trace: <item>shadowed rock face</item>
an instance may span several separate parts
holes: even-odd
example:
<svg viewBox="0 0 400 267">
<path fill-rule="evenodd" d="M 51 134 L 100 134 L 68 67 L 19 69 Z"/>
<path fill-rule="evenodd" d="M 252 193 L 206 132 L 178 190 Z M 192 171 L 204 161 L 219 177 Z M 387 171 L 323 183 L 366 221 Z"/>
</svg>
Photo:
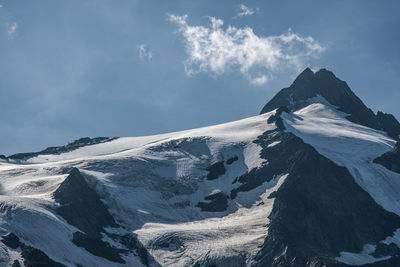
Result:
<svg viewBox="0 0 400 267">
<path fill-rule="evenodd" d="M 375 159 L 374 160 L 373 162 L 382 165 L 388 169 L 394 172 L 400 173 L 400 140 L 398 143 L 397 141 L 395 148 L 391 151 L 387 152 Z"/>
<path fill-rule="evenodd" d="M 7 235 L 3 236 L 1 241 L 6 245 L 11 248 L 20 250 L 24 265 L 27 267 L 64 267 L 65 265 L 54 261 L 47 256 L 43 251 L 27 245 L 20 241 L 18 237 L 14 233 L 10 233 Z M 11 266 L 21 266 L 20 262 L 16 259 Z"/>
<path fill-rule="evenodd" d="M 217 212 L 224 211 L 227 209 L 228 205 L 228 196 L 221 192 L 219 192 L 205 197 L 204 199 L 210 201 L 208 202 L 200 202 L 195 206 L 200 207 L 202 211 Z"/>
<path fill-rule="evenodd" d="M 263 107 L 260 114 L 266 113 L 280 107 L 285 106 L 292 110 L 297 110 L 308 105 L 307 100 L 319 95 L 323 97 L 331 104 L 338 107 L 342 111 L 350 115 L 346 118 L 353 122 L 376 129 L 385 131 L 394 138 L 397 138 L 400 133 L 400 123 L 390 114 L 385 114 L 381 112 L 376 115 L 356 96 L 345 82 L 339 79 L 331 72 L 323 68 L 314 74 L 308 67 L 298 76 L 291 86 L 280 91 Z"/>
<path fill-rule="evenodd" d="M 88 186 L 84 178 L 80 173 L 78 169 L 73 168 L 69 176 L 65 179 L 54 193 L 54 198 L 60 205 L 57 209 L 57 213 L 61 215 L 67 222 L 81 230 L 90 236 L 101 237 L 100 233 L 102 232 L 104 227 L 118 227 L 113 217 L 111 216 L 106 207 L 100 199 L 95 191 Z"/>
<path fill-rule="evenodd" d="M 207 177 L 208 180 L 214 180 L 218 178 L 220 176 L 226 173 L 226 169 L 224 165 L 224 164 L 223 160 L 222 162 L 217 162 L 213 164 L 209 167 L 207 169 L 208 172 Z"/>
<path fill-rule="evenodd" d="M 115 220 L 108 211 L 106 206 L 102 203 L 95 191 L 89 187 L 84 178 L 77 168 L 73 168 L 68 176 L 61 184 L 57 190 L 53 194 L 54 198 L 60 205 L 56 211 L 61 216 L 70 224 L 84 232 L 85 233 L 75 232 L 72 240 L 75 245 L 82 247 L 94 255 L 102 257 L 114 262 L 125 263 L 125 261 L 120 257 L 119 253 L 124 251 L 112 247 L 101 239 L 102 237 L 101 233 L 104 231 L 104 227 L 117 227 Z"/>
<path fill-rule="evenodd" d="M 377 119 L 380 126 L 382 130 L 387 131 L 388 135 L 398 140 L 399 140 L 400 130 L 400 124 L 392 114 L 389 114 L 378 111 L 377 115 Z"/>
<path fill-rule="evenodd" d="M 126 252 L 127 250 L 114 248 L 110 246 L 110 245 L 99 238 L 95 237 L 79 232 L 75 232 L 73 235 L 73 243 L 79 246 L 84 248 L 88 251 L 94 255 L 105 258 L 111 261 L 121 263 L 125 263 L 125 261 L 121 258 L 120 253 Z"/>
<path fill-rule="evenodd" d="M 102 239 L 102 235 L 105 234 L 104 227 L 120 227 L 109 212 L 106 206 L 100 199 L 96 192 L 88 186 L 86 181 L 77 168 L 72 168 L 69 175 L 61 184 L 57 190 L 53 194 L 55 200 L 60 204 L 56 211 L 61 216 L 70 224 L 76 227 L 83 232 L 74 232 L 72 242 L 76 245 L 85 249 L 92 254 L 117 263 L 125 263 L 120 254 L 128 253 L 132 252 L 138 255 L 143 264 L 147 266 L 151 261 L 155 267 L 157 265 L 147 251 L 132 233 L 123 235 L 113 234 L 107 234 L 110 238 L 126 247 L 128 249 L 121 249 L 113 247 Z"/>
<path fill-rule="evenodd" d="M 238 160 L 238 156 L 234 156 L 230 158 L 225 162 L 229 165 L 230 165 L 234 163 L 234 162 Z"/>
</svg>

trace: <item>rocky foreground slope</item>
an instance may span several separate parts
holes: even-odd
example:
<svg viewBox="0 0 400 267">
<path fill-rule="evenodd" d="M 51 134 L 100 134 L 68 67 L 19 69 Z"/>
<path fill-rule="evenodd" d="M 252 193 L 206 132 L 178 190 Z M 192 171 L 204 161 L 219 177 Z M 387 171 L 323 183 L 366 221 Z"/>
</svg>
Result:
<svg viewBox="0 0 400 267">
<path fill-rule="evenodd" d="M 315 73 L 307 68 L 291 86 L 282 90 L 263 108 L 261 115 L 229 123 L 179 132 L 146 137 L 81 139 L 63 147 L 50 148 L 40 152 L 19 154 L 0 158 L 0 265 L 19 266 L 232 266 L 400 266 L 400 197 L 399 146 L 396 142 L 400 133 L 400 124 L 392 115 L 381 112 L 373 114 L 345 83 L 324 69 Z"/>
</svg>

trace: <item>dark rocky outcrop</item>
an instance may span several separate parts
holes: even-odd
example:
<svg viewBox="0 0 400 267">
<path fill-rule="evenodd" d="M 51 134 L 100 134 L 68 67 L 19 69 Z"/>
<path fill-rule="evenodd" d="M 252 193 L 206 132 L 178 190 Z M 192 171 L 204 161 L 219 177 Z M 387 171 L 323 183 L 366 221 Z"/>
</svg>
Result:
<svg viewBox="0 0 400 267">
<path fill-rule="evenodd" d="M 395 139 L 399 140 L 400 130 L 400 124 L 392 114 L 389 114 L 378 111 L 377 116 L 377 118 L 380 128 L 388 133 L 388 135 Z"/>
<path fill-rule="evenodd" d="M 272 130 L 264 133 L 253 142 L 259 144 L 262 148 L 260 156 L 268 161 L 268 164 L 259 168 L 255 168 L 237 178 L 234 182 L 240 184 L 239 186 L 232 190 L 230 195 L 231 199 L 235 199 L 239 192 L 247 192 L 261 185 L 265 182 L 269 182 L 275 177 L 288 172 L 288 163 L 297 159 L 292 157 L 294 157 L 296 152 L 299 148 L 299 139 L 293 138 L 292 134 L 285 133 L 278 130 Z M 282 142 L 276 146 L 268 147 L 268 145 L 276 141 Z"/>
<path fill-rule="evenodd" d="M 272 115 L 268 118 L 267 123 L 272 124 L 270 123 L 275 123 L 276 126 L 278 130 L 282 131 L 286 128 L 285 127 L 283 123 L 283 118 L 282 120 L 281 116 L 283 112 L 290 113 L 290 110 L 285 106 L 281 106 L 283 107 L 279 107 L 276 111 L 275 114 Z"/>
<path fill-rule="evenodd" d="M 50 258 L 42 251 L 36 248 L 27 245 L 19 240 L 19 239 L 14 233 L 10 233 L 7 235 L 3 236 L 1 241 L 10 248 L 15 249 L 20 249 L 22 258 L 23 258 L 23 262 L 26 267 L 64 267 L 64 265 L 55 261 Z M 15 260 L 12 265 L 16 267 L 21 265 L 19 261 Z"/>
<path fill-rule="evenodd" d="M 111 261 L 119 263 L 126 263 L 121 257 L 119 253 L 127 252 L 127 250 L 114 248 L 110 246 L 110 245 L 99 238 L 91 236 L 81 232 L 75 232 L 73 235 L 73 243 L 80 247 L 84 248 L 92 254 L 97 256 L 102 257 Z"/>
<path fill-rule="evenodd" d="M 150 262 L 152 266 L 158 266 L 158 264 L 154 259 L 148 252 L 146 248 L 140 243 L 136 235 L 132 233 L 124 234 L 125 235 L 107 233 L 108 236 L 117 242 L 123 245 L 124 246 L 130 251 L 140 258 L 141 262 L 146 266 L 150 266 Z"/>
<path fill-rule="evenodd" d="M 315 73 L 311 69 L 307 68 L 297 77 L 290 87 L 280 90 L 262 109 L 260 114 L 266 113 L 283 106 L 287 107 L 293 111 L 303 108 L 309 104 L 309 99 L 319 95 L 326 99 L 331 104 L 338 107 L 342 111 L 350 115 L 346 118 L 355 123 L 376 129 L 385 131 L 394 138 L 400 134 L 400 124 L 393 115 L 380 112 L 377 115 L 362 102 L 353 92 L 345 82 L 339 79 L 330 71 L 322 69 Z"/>
<path fill-rule="evenodd" d="M 210 180 L 214 180 L 218 178 L 220 176 L 226 173 L 226 169 L 222 160 L 221 162 L 217 162 L 208 167 L 207 170 L 209 172 L 207 175 L 207 179 Z"/>
<path fill-rule="evenodd" d="M 208 172 L 207 176 L 207 180 L 214 180 L 219 178 L 220 176 L 225 174 L 226 173 L 226 169 L 224 163 L 224 161 L 220 161 L 211 165 L 206 169 Z M 238 156 L 234 156 L 226 160 L 227 165 L 231 165 L 234 162 L 238 160 Z"/>
<path fill-rule="evenodd" d="M 230 158 L 226 161 L 227 164 L 230 165 L 234 162 L 238 160 L 238 156 L 234 156 Z"/>
<path fill-rule="evenodd" d="M 61 216 L 70 224 L 76 227 L 87 234 L 87 235 L 100 238 L 104 227 L 118 227 L 115 221 L 104 204 L 100 199 L 95 191 L 89 187 L 83 176 L 82 176 L 77 168 L 73 168 L 68 176 L 61 184 L 57 190 L 53 194 L 54 198 L 60 205 L 56 211 Z"/>
<path fill-rule="evenodd" d="M 2 237 L 2 240 L 1 240 L 4 244 L 13 249 L 17 249 L 20 245 L 21 244 L 19 239 L 15 234 L 11 233 L 8 234 Z"/>
<path fill-rule="evenodd" d="M 131 233 L 125 235 L 105 233 L 104 227 L 120 227 L 109 212 L 106 206 L 100 199 L 95 190 L 91 189 L 77 168 L 72 168 L 69 175 L 61 184 L 57 190 L 53 194 L 55 200 L 60 204 L 56 211 L 61 216 L 70 224 L 76 227 L 83 232 L 74 232 L 72 242 L 76 245 L 85 249 L 92 254 L 119 263 L 125 263 L 120 254 L 130 253 L 131 252 L 140 257 L 143 264 L 147 265 L 154 260 L 147 251 L 137 239 L 135 235 Z M 114 240 L 125 246 L 128 249 L 122 249 L 113 247 L 102 239 L 103 235 L 107 235 Z"/>
<path fill-rule="evenodd" d="M 202 211 L 215 212 L 219 212 L 224 211 L 227 209 L 228 205 L 228 196 L 222 192 L 218 192 L 213 194 L 212 194 L 205 197 L 204 199 L 210 201 L 208 202 L 199 202 L 196 206 L 200 208 Z"/>
<path fill-rule="evenodd" d="M 64 146 L 50 147 L 47 148 L 39 152 L 18 153 L 7 157 L 8 159 L 17 160 L 26 160 L 30 158 L 35 157 L 39 155 L 50 155 L 59 154 L 67 152 L 72 151 L 81 147 L 91 145 L 107 142 L 117 139 L 118 138 L 112 137 L 99 137 L 93 138 L 85 137 L 76 140 Z"/>
<path fill-rule="evenodd" d="M 119 254 L 121 250 L 114 248 L 102 240 L 102 233 L 105 227 L 116 227 L 118 226 L 105 205 L 100 199 L 95 191 L 89 187 L 86 181 L 77 168 L 73 168 L 68 176 L 61 184 L 57 190 L 53 193 L 54 199 L 61 205 L 57 208 L 56 212 L 70 224 L 84 232 L 85 233 L 75 232 L 72 240 L 74 244 L 85 249 L 94 255 L 99 256 L 118 263 L 125 263 Z"/>
<path fill-rule="evenodd" d="M 394 172 L 400 173 L 400 141 L 398 142 L 397 142 L 393 150 L 385 153 L 372 161 L 375 163 L 380 164 L 387 168 L 388 169 Z"/>
</svg>

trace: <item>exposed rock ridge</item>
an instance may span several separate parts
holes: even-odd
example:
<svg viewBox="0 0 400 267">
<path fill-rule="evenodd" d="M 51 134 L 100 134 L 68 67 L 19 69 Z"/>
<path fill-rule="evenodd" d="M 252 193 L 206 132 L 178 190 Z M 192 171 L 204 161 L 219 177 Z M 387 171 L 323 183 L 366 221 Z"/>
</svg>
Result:
<svg viewBox="0 0 400 267">
<path fill-rule="evenodd" d="M 72 151 L 81 147 L 91 145 L 107 142 L 117 139 L 116 137 L 99 137 L 93 138 L 85 137 L 76 140 L 64 146 L 50 147 L 47 148 L 39 152 L 18 153 L 3 158 L 7 159 L 16 160 L 26 160 L 30 158 L 35 157 L 39 155 L 51 155 L 63 153 L 67 152 Z"/>
<path fill-rule="evenodd" d="M 398 141 L 395 146 L 393 150 L 385 153 L 374 160 L 373 162 L 382 165 L 388 169 L 394 172 L 400 173 L 400 141 Z"/>
<path fill-rule="evenodd" d="M 342 111 L 350 115 L 346 118 L 353 122 L 372 128 L 385 131 L 393 138 L 398 139 L 400 132 L 400 124 L 393 115 L 380 112 L 377 115 L 363 103 L 361 99 L 355 95 L 346 83 L 335 76 L 332 72 L 325 69 L 321 69 L 315 73 L 307 67 L 295 80 L 290 87 L 280 90 L 263 108 L 259 114 L 267 113 L 282 106 L 286 106 L 293 111 L 303 108 L 309 104 L 310 98 L 318 101 L 317 97 L 321 96 L 331 104 L 338 107 Z"/>
</svg>

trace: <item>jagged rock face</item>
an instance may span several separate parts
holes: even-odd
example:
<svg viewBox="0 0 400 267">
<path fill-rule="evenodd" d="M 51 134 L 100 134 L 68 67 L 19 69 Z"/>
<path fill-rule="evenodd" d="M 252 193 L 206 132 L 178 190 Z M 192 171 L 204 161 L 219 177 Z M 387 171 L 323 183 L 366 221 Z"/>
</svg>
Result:
<svg viewBox="0 0 400 267">
<path fill-rule="evenodd" d="M 339 79 L 331 72 L 323 68 L 314 74 L 308 67 L 298 76 L 291 86 L 280 91 L 264 106 L 260 113 L 261 114 L 271 111 L 282 106 L 286 106 L 293 110 L 297 110 L 310 104 L 309 99 L 319 96 L 321 96 L 331 104 L 338 107 L 342 111 L 350 115 L 346 118 L 353 122 L 376 129 L 387 131 L 390 136 L 395 136 L 400 134 L 400 125 L 393 115 L 380 113 L 376 116 L 352 91 L 347 84 L 347 83 Z"/>
<path fill-rule="evenodd" d="M 56 211 L 61 216 L 70 224 L 84 232 L 74 232 L 72 242 L 76 245 L 85 249 L 92 254 L 107 259 L 112 262 L 125 263 L 120 254 L 128 253 L 134 251 L 145 265 L 151 260 L 147 252 L 134 235 L 130 234 L 121 235 L 117 234 L 107 234 L 110 238 L 115 240 L 127 248 L 123 249 L 113 247 L 108 243 L 101 240 L 105 234 L 104 227 L 120 227 L 115 221 L 113 217 L 109 212 L 107 207 L 100 199 L 95 190 L 91 189 L 88 185 L 86 181 L 77 168 L 72 168 L 69 175 L 61 184 L 57 190 L 53 194 L 55 200 L 60 204 Z"/>
<path fill-rule="evenodd" d="M 106 207 L 101 201 L 96 192 L 90 188 L 77 168 L 73 168 L 69 175 L 54 193 L 54 198 L 60 205 L 56 211 L 61 216 L 70 224 L 84 232 L 75 232 L 73 235 L 73 243 L 80 247 L 82 247 L 92 254 L 97 256 L 102 257 L 114 262 L 125 263 L 118 253 L 125 251 L 112 247 L 101 239 L 105 227 L 116 227 L 118 226 Z"/>
<path fill-rule="evenodd" d="M 117 225 L 113 218 L 108 211 L 105 205 L 101 201 L 94 190 L 88 186 L 84 178 L 80 173 L 78 169 L 73 168 L 69 175 L 54 193 L 54 198 L 60 205 L 57 210 L 60 215 L 67 220 L 68 223 L 75 226 L 90 236 L 98 237 L 103 230 L 103 228 L 108 226 L 112 227 L 116 227 Z"/>
<path fill-rule="evenodd" d="M 391 151 L 385 153 L 379 157 L 373 160 L 375 161 L 372 162 L 382 165 L 388 169 L 394 172 L 400 173 L 400 140 L 398 143 L 397 141 L 395 148 Z"/>
<path fill-rule="evenodd" d="M 380 126 L 382 130 L 387 131 L 388 135 L 398 140 L 400 135 L 400 124 L 392 114 L 389 114 L 378 111 L 377 115 L 377 119 Z"/>
</svg>

